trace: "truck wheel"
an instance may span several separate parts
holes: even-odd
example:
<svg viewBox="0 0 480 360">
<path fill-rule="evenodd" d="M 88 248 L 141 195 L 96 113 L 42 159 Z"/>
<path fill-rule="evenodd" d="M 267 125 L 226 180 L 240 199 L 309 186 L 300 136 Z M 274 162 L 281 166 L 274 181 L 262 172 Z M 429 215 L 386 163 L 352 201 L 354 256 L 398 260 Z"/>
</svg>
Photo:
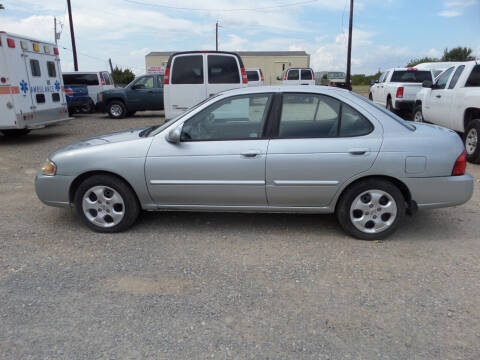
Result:
<svg viewBox="0 0 480 360">
<path fill-rule="evenodd" d="M 91 100 L 86 104 L 82 105 L 80 109 L 82 113 L 90 113 L 94 112 L 95 106 L 92 100 Z"/>
<path fill-rule="evenodd" d="M 372 93 L 369 93 L 369 100 L 373 101 L 373 97 Z"/>
<path fill-rule="evenodd" d="M 114 100 L 115 101 L 111 101 L 108 105 L 108 111 L 109 117 L 114 119 L 118 119 L 122 118 L 126 116 L 126 109 L 124 104 L 122 101 Z"/>
<path fill-rule="evenodd" d="M 336 215 L 338 221 L 346 233 L 356 238 L 366 240 L 376 240 L 385 238 L 393 233 L 401 222 L 406 212 L 405 200 L 399 189 L 393 183 L 380 179 L 369 179 L 361 181 L 346 189 L 339 199 L 336 209 Z"/>
<path fill-rule="evenodd" d="M 421 105 L 417 105 L 414 110 L 412 118 L 412 121 L 420 123 L 424 122 L 422 110 L 422 106 Z"/>
<path fill-rule="evenodd" d="M 475 119 L 470 121 L 465 132 L 464 137 L 464 142 L 466 150 L 467 156 L 467 161 L 474 163 L 480 163 L 480 147 L 478 143 L 480 132 L 480 119 Z"/>
<path fill-rule="evenodd" d="M 10 130 L 1 130 L 0 132 L 6 137 L 14 138 L 23 136 L 29 133 L 30 131 L 30 129 L 12 129 Z"/>
<path fill-rule="evenodd" d="M 392 104 L 391 98 L 387 98 L 386 109 L 392 112 L 394 112 Z"/>
<path fill-rule="evenodd" d="M 95 175 L 88 178 L 81 183 L 75 193 L 74 201 L 75 209 L 84 224 L 96 232 L 109 233 L 123 231 L 131 227 L 138 217 L 140 211 L 140 207 L 135 194 L 128 184 L 121 180 L 115 177 L 107 175 Z"/>
</svg>

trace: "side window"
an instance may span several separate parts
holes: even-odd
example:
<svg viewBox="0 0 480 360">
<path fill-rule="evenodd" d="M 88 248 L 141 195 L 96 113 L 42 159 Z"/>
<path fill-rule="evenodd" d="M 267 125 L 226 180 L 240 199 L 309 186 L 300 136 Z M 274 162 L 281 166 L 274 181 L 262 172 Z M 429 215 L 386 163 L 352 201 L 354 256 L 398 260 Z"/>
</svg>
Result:
<svg viewBox="0 0 480 360">
<path fill-rule="evenodd" d="M 468 87 L 480 87 L 480 65 L 476 65 L 473 69 L 467 81 L 465 86 Z"/>
<path fill-rule="evenodd" d="M 223 84 L 240 83 L 240 78 L 239 67 L 236 58 L 232 56 L 220 55 L 208 55 L 208 84 Z"/>
<path fill-rule="evenodd" d="M 301 80 L 311 80 L 313 79 L 311 70 L 301 70 Z"/>
<path fill-rule="evenodd" d="M 150 89 L 154 87 L 154 77 L 152 76 L 145 76 L 140 78 L 133 84 L 133 88 L 138 89 Z"/>
<path fill-rule="evenodd" d="M 357 111 L 350 106 L 343 103 L 342 106 L 342 112 L 340 126 L 340 137 L 349 137 L 360 136 L 365 135 L 373 131 L 373 125 L 362 115 Z"/>
<path fill-rule="evenodd" d="M 390 74 L 390 71 L 387 71 L 384 76 L 383 80 L 380 82 L 386 82 Z"/>
<path fill-rule="evenodd" d="M 284 138 L 316 138 L 333 137 L 337 136 L 338 130 L 338 124 L 340 109 L 340 102 L 332 98 L 323 95 L 303 94 L 283 94 L 282 109 L 279 127 L 279 137 Z"/>
<path fill-rule="evenodd" d="M 45 103 L 45 95 L 43 94 L 36 94 L 36 102 L 40 104 L 41 103 Z"/>
<path fill-rule="evenodd" d="M 172 69 L 173 74 L 172 77 L 172 84 L 204 84 L 203 65 L 203 55 L 188 55 L 186 56 L 178 56 L 174 58 Z"/>
<path fill-rule="evenodd" d="M 385 77 L 386 73 L 382 73 L 381 76 L 380 76 L 378 81 L 379 83 L 383 82 L 383 81 Z"/>
<path fill-rule="evenodd" d="M 38 77 L 42 76 L 41 75 L 40 65 L 38 60 L 31 59 L 30 62 L 30 64 L 32 76 Z"/>
<path fill-rule="evenodd" d="M 184 123 L 181 136 L 182 141 L 218 140 L 253 139 L 261 138 L 271 98 L 271 94 L 256 94 L 258 95 L 239 96 L 228 98 L 218 102 L 203 110 Z"/>
<path fill-rule="evenodd" d="M 445 89 L 446 85 L 451 74 L 454 68 L 455 67 L 452 67 L 447 70 L 438 78 L 434 89 Z"/>
<path fill-rule="evenodd" d="M 247 71 L 247 78 L 249 82 L 252 81 L 259 81 L 259 76 L 257 71 Z"/>
<path fill-rule="evenodd" d="M 58 102 L 60 101 L 60 97 L 59 93 L 52 93 L 52 101 L 54 102 Z"/>
<path fill-rule="evenodd" d="M 448 89 L 453 89 L 458 81 L 459 78 L 463 71 L 465 67 L 466 66 L 462 65 L 458 67 L 453 76 L 450 82 Z"/>
<path fill-rule="evenodd" d="M 287 80 L 299 80 L 299 70 L 289 70 L 288 69 Z"/>
<path fill-rule="evenodd" d="M 56 77 L 56 70 L 55 63 L 51 61 L 47 61 L 47 65 L 48 75 L 50 77 Z"/>
</svg>

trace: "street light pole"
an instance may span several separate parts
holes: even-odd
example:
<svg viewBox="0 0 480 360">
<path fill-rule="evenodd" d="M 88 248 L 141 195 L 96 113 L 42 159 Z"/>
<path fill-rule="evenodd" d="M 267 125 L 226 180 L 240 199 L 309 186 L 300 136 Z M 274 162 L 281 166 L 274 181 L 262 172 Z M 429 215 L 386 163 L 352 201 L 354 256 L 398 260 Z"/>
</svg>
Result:
<svg viewBox="0 0 480 360">
<path fill-rule="evenodd" d="M 72 45 L 73 58 L 74 62 L 74 70 L 78 72 L 78 65 L 76 48 L 74 31 L 73 24 L 71 8 L 71 1 L 67 0 L 69 19 L 70 29 Z"/>
<path fill-rule="evenodd" d="M 346 84 L 348 89 L 351 90 L 351 62 L 352 40 L 353 18 L 353 1 L 355 0 L 350 0 L 350 8 L 349 29 L 348 43 L 347 58 L 347 63 L 346 80 Z"/>
<path fill-rule="evenodd" d="M 218 51 L 218 27 L 219 25 L 217 20 L 216 25 L 216 51 Z"/>
</svg>

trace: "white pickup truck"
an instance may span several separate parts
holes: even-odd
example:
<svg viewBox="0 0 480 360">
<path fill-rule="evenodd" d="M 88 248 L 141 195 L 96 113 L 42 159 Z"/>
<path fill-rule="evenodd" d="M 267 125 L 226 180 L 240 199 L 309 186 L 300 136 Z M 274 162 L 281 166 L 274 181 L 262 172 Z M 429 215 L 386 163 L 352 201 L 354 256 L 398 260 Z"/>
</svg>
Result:
<svg viewBox="0 0 480 360">
<path fill-rule="evenodd" d="M 480 62 L 470 61 L 469 62 L 457 63 L 440 74 L 437 78 L 434 83 L 426 80 L 423 84 L 423 89 L 417 94 L 413 116 L 413 120 L 417 122 L 429 122 L 449 128 L 463 134 L 467 156 L 467 160 L 474 163 L 480 163 L 480 148 L 478 145 L 478 141 L 480 133 Z"/>
<path fill-rule="evenodd" d="M 417 93 L 421 90 L 423 81 L 433 81 L 433 76 L 431 70 L 418 70 L 415 68 L 394 68 L 388 70 L 380 76 L 379 80 L 374 82 L 371 87 L 369 93 L 369 99 L 393 112 L 398 111 L 406 110 L 411 112 L 413 110 Z"/>
</svg>

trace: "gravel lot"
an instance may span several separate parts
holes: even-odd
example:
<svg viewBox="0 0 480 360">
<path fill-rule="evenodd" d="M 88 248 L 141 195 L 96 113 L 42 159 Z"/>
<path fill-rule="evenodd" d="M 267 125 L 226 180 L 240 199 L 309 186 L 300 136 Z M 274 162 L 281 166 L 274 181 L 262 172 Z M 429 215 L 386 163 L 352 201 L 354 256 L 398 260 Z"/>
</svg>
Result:
<svg viewBox="0 0 480 360">
<path fill-rule="evenodd" d="M 0 137 L 0 359 L 428 359 L 480 359 L 480 191 L 480 167 L 469 165 L 468 171 L 476 177 L 474 198 L 464 206 L 419 213 L 406 221 L 403 227 L 387 242 L 357 241 L 345 236 L 332 216 L 267 214 L 145 213 L 131 231 L 113 235 L 93 233 L 79 223 L 72 211 L 44 206 L 35 196 L 33 177 L 51 151 L 76 140 L 112 131 L 164 122 L 158 113 L 142 113 L 131 119 L 111 120 L 103 116 L 82 116 L 67 124 L 36 131 L 21 139 L 10 140 Z"/>
</svg>

